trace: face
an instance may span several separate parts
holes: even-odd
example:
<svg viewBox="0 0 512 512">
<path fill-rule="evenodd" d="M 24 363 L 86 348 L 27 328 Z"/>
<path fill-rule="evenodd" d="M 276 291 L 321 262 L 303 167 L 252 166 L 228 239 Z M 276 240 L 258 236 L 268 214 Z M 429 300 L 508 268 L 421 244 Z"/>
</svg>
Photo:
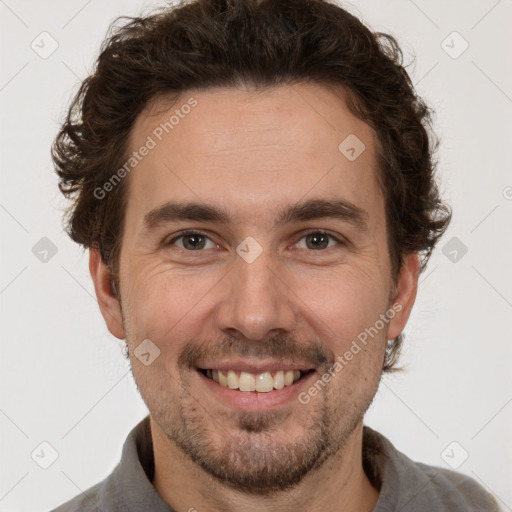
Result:
<svg viewBox="0 0 512 512">
<path fill-rule="evenodd" d="M 289 488 L 341 450 L 362 419 L 378 388 L 387 340 L 400 335 L 414 301 L 415 261 L 405 267 L 394 287 L 386 239 L 384 199 L 376 181 L 376 139 L 373 131 L 348 111 L 341 93 L 318 85 L 280 86 L 265 92 L 227 89 L 188 92 L 171 107 L 163 103 L 139 116 L 129 141 L 132 152 L 153 145 L 128 176 L 127 206 L 120 258 L 120 293 L 122 306 L 99 284 L 106 266 L 98 259 L 90 260 L 103 314 L 112 333 L 127 341 L 135 381 L 155 423 L 168 440 L 212 477 L 247 493 L 266 493 Z M 352 153 L 337 148 L 352 133 L 366 146 L 355 160 Z M 381 319 L 395 304 L 393 319 Z"/>
</svg>

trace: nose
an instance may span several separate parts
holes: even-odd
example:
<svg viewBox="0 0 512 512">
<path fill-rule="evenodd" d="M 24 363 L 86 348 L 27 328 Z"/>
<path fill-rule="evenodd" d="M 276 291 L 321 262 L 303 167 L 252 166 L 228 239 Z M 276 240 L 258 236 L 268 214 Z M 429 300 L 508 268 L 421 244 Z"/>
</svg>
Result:
<svg viewBox="0 0 512 512">
<path fill-rule="evenodd" d="M 253 340 L 262 340 L 280 333 L 289 332 L 294 329 L 296 321 L 296 312 L 293 306 L 293 294 L 286 282 L 285 277 L 276 265 L 272 265 L 271 257 L 264 251 L 256 260 L 250 263 L 238 256 L 230 273 L 225 281 L 226 288 L 223 292 L 224 298 L 217 311 L 217 321 L 219 329 L 232 336 Z"/>
</svg>

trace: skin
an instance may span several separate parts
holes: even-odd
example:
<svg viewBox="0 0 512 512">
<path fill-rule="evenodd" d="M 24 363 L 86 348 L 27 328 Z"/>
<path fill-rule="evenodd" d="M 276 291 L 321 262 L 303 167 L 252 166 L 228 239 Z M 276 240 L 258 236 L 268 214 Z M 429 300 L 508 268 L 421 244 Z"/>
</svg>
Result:
<svg viewBox="0 0 512 512">
<path fill-rule="evenodd" d="M 109 270 L 95 249 L 90 251 L 90 269 L 102 314 L 112 335 L 127 341 L 135 381 L 149 409 L 155 457 L 154 489 L 176 510 L 220 511 L 295 510 L 299 504 L 312 512 L 319 511 L 371 511 L 380 496 L 367 477 L 362 465 L 363 416 L 377 392 L 387 340 L 396 338 L 403 331 L 416 297 L 419 263 L 417 254 L 406 256 L 396 283 L 392 278 L 386 235 L 384 200 L 376 179 L 377 138 L 370 127 L 353 116 L 346 107 L 342 92 L 321 85 L 303 84 L 256 92 L 250 89 L 216 89 L 208 91 L 188 91 L 172 106 L 162 103 L 140 115 L 131 133 L 130 150 L 137 150 L 157 126 L 192 96 L 199 104 L 131 171 L 120 259 L 120 303 L 113 294 Z M 184 354 L 208 354 L 211 358 L 255 361 L 259 358 L 297 360 L 311 363 L 320 378 L 337 357 L 344 354 L 354 339 L 395 303 L 402 309 L 328 384 L 305 405 L 294 398 L 271 410 L 243 411 L 218 399 L 195 369 L 179 363 Z M 368 227 L 366 231 L 342 219 L 324 218 L 295 222 L 277 227 L 273 225 L 280 209 L 301 200 L 335 198 L 347 200 L 368 212 Z M 144 215 L 170 200 L 195 201 L 226 208 L 230 213 L 231 224 L 183 220 L 166 223 L 151 233 L 144 230 Z M 338 145 L 350 134 L 356 134 L 367 148 L 354 162 L 338 152 Z M 160 356 L 146 367 L 133 354 L 143 339 L 150 339 L 160 349 Z M 249 235 L 259 243 L 263 252 L 250 264 L 238 255 L 235 248 Z M 189 237 L 169 243 L 182 229 L 195 229 L 207 237 L 198 251 Z M 345 243 L 329 238 L 319 249 L 305 231 L 322 229 Z"/>
</svg>

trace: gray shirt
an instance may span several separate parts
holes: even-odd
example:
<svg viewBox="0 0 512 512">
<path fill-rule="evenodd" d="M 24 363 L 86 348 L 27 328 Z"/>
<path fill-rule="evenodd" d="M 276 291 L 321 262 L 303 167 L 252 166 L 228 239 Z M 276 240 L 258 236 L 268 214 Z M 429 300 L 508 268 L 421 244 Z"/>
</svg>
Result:
<svg viewBox="0 0 512 512">
<path fill-rule="evenodd" d="M 496 501 L 485 489 L 472 478 L 450 470 L 415 462 L 400 452 L 381 434 L 364 425 L 363 434 L 363 461 L 365 471 L 374 486 L 380 490 L 379 500 L 372 512 L 487 512 L 501 511 Z M 153 450 L 149 419 L 148 415 L 130 432 L 123 446 L 121 461 L 107 478 L 51 512 L 139 512 L 143 511 L 160 512 L 176 512 L 163 501 L 152 485 L 154 470 Z"/>
</svg>

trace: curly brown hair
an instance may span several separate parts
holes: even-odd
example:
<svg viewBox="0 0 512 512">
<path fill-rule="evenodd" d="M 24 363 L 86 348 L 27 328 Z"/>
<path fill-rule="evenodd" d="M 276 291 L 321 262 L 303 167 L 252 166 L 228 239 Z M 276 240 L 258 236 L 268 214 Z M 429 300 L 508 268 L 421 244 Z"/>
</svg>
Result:
<svg viewBox="0 0 512 512">
<path fill-rule="evenodd" d="M 72 103 L 52 148 L 52 157 L 59 179 L 59 190 L 72 201 L 66 216 L 66 230 L 72 239 L 87 248 L 97 247 L 111 271 L 114 285 L 119 289 L 118 265 L 126 201 L 126 178 L 104 198 L 98 199 L 94 191 L 103 186 L 128 158 L 128 139 L 137 116 L 157 98 L 173 98 L 190 89 L 204 89 L 221 86 L 234 88 L 249 84 L 257 89 L 307 82 L 342 87 L 346 94 L 351 112 L 374 129 L 378 137 L 379 183 L 385 198 L 389 253 L 395 283 L 405 255 L 417 252 L 421 255 L 421 272 L 425 269 L 433 249 L 451 221 L 451 209 L 441 201 L 435 178 L 436 163 L 433 157 L 439 143 L 432 130 L 433 112 L 416 93 L 403 63 L 403 54 L 395 38 L 388 34 L 372 32 L 357 18 L 336 4 L 323 0 L 194 0 L 159 9 L 143 17 L 119 17 L 111 25 L 92 74 L 84 80 Z M 383 371 L 394 371 L 403 340 L 402 334 L 388 345 Z"/>
</svg>

